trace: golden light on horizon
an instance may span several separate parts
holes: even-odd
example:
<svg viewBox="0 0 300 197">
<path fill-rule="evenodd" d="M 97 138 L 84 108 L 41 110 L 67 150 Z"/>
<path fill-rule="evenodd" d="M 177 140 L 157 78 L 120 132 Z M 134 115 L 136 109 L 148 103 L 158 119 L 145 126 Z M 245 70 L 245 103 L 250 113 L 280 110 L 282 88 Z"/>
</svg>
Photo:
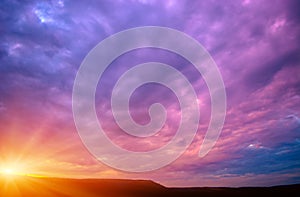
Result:
<svg viewBox="0 0 300 197">
<path fill-rule="evenodd" d="M 25 175 L 25 174 L 16 169 L 10 168 L 3 168 L 0 173 L 7 176 L 18 175 Z"/>
<path fill-rule="evenodd" d="M 15 162 L 8 162 L 0 164 L 0 175 L 8 177 L 21 176 L 27 175 L 26 174 L 28 170 L 24 164 Z"/>
<path fill-rule="evenodd" d="M 6 175 L 13 174 L 14 171 L 11 169 L 6 168 L 8 169 L 3 169 L 2 172 L 4 174 L 8 174 Z"/>
<path fill-rule="evenodd" d="M 8 168 L 3 168 L 5 169 L 1 169 L 0 174 L 1 174 L 8 177 L 13 176 L 25 176 L 32 177 L 41 178 L 46 177 L 48 176 L 38 175 L 40 174 L 26 173 L 16 169 Z"/>
</svg>

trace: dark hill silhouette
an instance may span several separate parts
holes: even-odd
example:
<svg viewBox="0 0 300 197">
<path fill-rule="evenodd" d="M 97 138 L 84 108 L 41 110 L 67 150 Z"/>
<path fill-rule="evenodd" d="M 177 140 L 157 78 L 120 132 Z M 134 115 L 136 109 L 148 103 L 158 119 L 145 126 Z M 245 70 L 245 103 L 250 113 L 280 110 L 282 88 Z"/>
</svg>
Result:
<svg viewBox="0 0 300 197">
<path fill-rule="evenodd" d="M 196 188 L 167 188 L 152 181 L 142 180 L 132 180 L 110 179 L 74 179 L 52 178 L 39 178 L 24 176 L 10 178 L 0 177 L 0 196 L 18 197 L 19 196 L 81 196 L 88 197 L 92 196 L 103 197 L 148 197 L 173 196 L 171 197 L 187 196 L 191 197 L 196 196 L 208 197 L 219 196 L 263 196 L 261 195 L 268 196 L 274 195 L 283 196 L 288 194 L 299 193 L 300 191 L 300 185 L 293 185 L 269 187 L 255 187 L 233 188 L 210 187 Z"/>
</svg>

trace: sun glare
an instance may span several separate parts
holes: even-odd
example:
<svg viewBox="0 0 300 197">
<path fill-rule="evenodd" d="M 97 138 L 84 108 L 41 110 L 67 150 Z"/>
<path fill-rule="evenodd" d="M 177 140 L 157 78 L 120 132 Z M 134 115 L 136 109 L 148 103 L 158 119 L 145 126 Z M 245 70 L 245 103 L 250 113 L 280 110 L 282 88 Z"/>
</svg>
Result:
<svg viewBox="0 0 300 197">
<path fill-rule="evenodd" d="M 11 169 L 4 169 L 3 172 L 3 174 L 13 174 L 14 171 Z"/>
<path fill-rule="evenodd" d="M 9 168 L 5 168 L 1 170 L 1 173 L 5 175 L 16 175 L 17 174 L 15 170 Z"/>
<path fill-rule="evenodd" d="M 20 172 L 15 169 L 9 168 L 3 168 L 0 172 L 0 174 L 8 176 L 20 175 L 24 175 L 24 174 Z"/>
<path fill-rule="evenodd" d="M 23 167 L 19 166 L 15 167 L 17 166 L 9 167 L 9 168 L 2 166 L 4 167 L 0 167 L 0 177 L 1 175 L 9 178 L 10 177 L 22 176 L 37 177 L 42 178 L 40 177 L 45 177 L 45 176 L 33 173 L 29 171 Z"/>
</svg>

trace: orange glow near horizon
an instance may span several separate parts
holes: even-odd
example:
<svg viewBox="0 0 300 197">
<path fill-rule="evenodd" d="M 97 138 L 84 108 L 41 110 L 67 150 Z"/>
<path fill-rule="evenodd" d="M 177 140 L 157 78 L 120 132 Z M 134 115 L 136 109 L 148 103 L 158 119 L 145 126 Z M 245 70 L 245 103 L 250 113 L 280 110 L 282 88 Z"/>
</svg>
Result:
<svg viewBox="0 0 300 197">
<path fill-rule="evenodd" d="M 21 170 L 21 169 L 14 168 L 4 167 L 6 168 L 2 168 L 0 171 L 1 174 L 6 176 L 21 175 L 25 175 Z"/>
<path fill-rule="evenodd" d="M 15 172 L 11 169 L 5 169 L 1 171 L 3 172 L 1 173 L 6 174 L 13 174 Z"/>
<path fill-rule="evenodd" d="M 32 170 L 29 170 L 28 166 L 24 164 L 19 164 L 16 162 L 13 162 L 9 163 L 4 163 L 0 164 L 0 175 L 2 175 L 4 177 L 10 178 L 18 176 L 22 176 L 37 177 L 45 177 L 45 176 L 37 174 L 32 172 Z"/>
</svg>

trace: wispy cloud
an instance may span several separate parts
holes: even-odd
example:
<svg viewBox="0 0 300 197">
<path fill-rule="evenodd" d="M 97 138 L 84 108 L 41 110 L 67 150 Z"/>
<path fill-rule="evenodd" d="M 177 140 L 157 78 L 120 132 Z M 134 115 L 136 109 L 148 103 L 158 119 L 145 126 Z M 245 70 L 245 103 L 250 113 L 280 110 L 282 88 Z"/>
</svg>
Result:
<svg viewBox="0 0 300 197">
<path fill-rule="evenodd" d="M 42 158 L 37 167 L 45 172 L 47 167 L 53 175 L 58 168 L 62 173 L 66 168 L 69 176 L 72 172 L 88 177 L 101 177 L 101 173 L 114 177 L 142 177 L 149 178 L 171 185 L 209 186 L 265 185 L 299 183 L 299 156 L 300 77 L 300 56 L 299 1 L 192 1 L 70 1 L 66 0 L 36 1 L 13 1 L 5 0 L 0 3 L 0 136 L 0 161 L 12 159 L 1 155 L 18 155 L 25 158 Z M 125 134 L 115 123 L 111 112 L 110 99 L 111 91 L 117 79 L 127 70 L 137 64 L 149 61 L 156 61 L 170 64 L 183 73 L 191 82 L 197 93 L 201 111 L 201 118 L 197 136 L 187 152 L 171 165 L 156 172 L 140 175 L 121 173 L 96 162 L 85 149 L 80 140 L 73 122 L 71 100 L 72 88 L 77 70 L 86 54 L 99 42 L 108 36 L 125 29 L 147 25 L 154 25 L 170 27 L 185 32 L 203 44 L 210 53 L 220 68 L 226 86 L 228 106 L 227 116 L 223 131 L 214 149 L 205 158 L 199 159 L 197 155 L 209 122 L 210 112 L 210 96 L 204 81 L 185 59 L 164 50 L 144 49 L 130 52 L 118 58 L 105 72 L 99 83 L 96 95 L 96 102 L 98 117 L 109 137 L 123 148 L 141 151 L 155 149 L 167 143 L 175 134 L 180 116 L 180 110 L 176 97 L 167 89 L 157 85 L 148 85 L 140 88 L 134 93 L 130 106 L 132 116 L 139 123 L 145 124 L 149 121 L 148 106 L 154 102 L 161 102 L 167 109 L 168 119 L 161 132 L 155 136 L 141 140 Z"/>
</svg>

